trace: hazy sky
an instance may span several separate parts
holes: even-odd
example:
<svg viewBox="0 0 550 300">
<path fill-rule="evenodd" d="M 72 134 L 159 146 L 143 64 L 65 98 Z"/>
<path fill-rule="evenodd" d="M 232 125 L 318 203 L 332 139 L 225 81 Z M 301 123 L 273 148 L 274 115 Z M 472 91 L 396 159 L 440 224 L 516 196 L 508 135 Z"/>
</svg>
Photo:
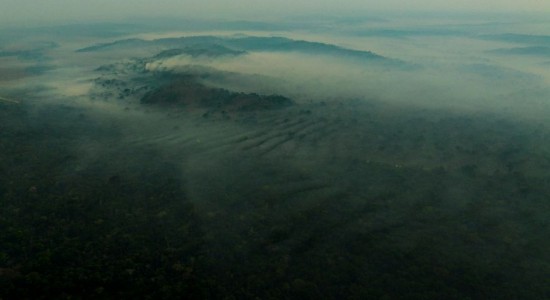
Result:
<svg viewBox="0 0 550 300">
<path fill-rule="evenodd" d="M 444 0 L 281 0 L 274 1 L 267 0 L 143 0 L 0 0 L 0 23 L 4 25 L 9 24 L 21 24 L 48 21 L 109 20 L 109 19 L 148 15 L 155 16 L 163 15 L 205 17 L 205 18 L 254 17 L 311 13 L 340 13 L 351 12 L 355 13 L 392 10 L 405 11 L 440 11 L 495 12 L 550 12 L 550 0 L 456 0 L 452 1 Z"/>
</svg>

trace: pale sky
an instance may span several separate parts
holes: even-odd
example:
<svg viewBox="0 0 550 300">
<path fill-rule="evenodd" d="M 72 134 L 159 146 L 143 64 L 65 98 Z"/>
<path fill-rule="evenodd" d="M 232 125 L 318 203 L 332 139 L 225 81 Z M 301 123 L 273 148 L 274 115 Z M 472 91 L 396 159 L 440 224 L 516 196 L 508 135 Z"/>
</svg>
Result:
<svg viewBox="0 0 550 300">
<path fill-rule="evenodd" d="M 550 0 L 456 0 L 452 1 L 444 0 L 0 0 L 0 23 L 4 25 L 14 24 L 32 24 L 37 22 L 93 20 L 109 20 L 134 16 L 189 16 L 199 18 L 255 18 L 260 19 L 264 16 L 274 16 L 314 13 L 337 13 L 342 14 L 349 12 L 357 14 L 362 12 L 371 13 L 378 11 L 436 11 L 459 12 L 487 12 L 491 13 L 508 12 L 533 12 L 550 14 Z"/>
</svg>

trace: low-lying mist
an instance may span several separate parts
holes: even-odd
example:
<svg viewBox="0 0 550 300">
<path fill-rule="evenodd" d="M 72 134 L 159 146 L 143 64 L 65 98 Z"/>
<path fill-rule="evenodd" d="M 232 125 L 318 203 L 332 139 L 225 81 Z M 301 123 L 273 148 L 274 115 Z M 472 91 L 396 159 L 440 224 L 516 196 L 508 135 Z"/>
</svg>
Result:
<svg viewBox="0 0 550 300">
<path fill-rule="evenodd" d="M 520 68 L 513 68 L 521 64 L 517 61 L 505 64 L 500 57 L 489 57 L 481 52 L 479 57 L 470 57 L 468 52 L 458 57 L 454 52 L 452 57 L 442 56 L 452 49 L 438 49 L 440 57 L 435 58 L 430 62 L 426 62 L 426 57 L 434 54 L 427 44 L 422 58 L 415 61 L 420 54 L 404 53 L 398 58 L 414 66 L 409 69 L 382 65 L 361 61 L 353 58 L 295 53 L 257 52 L 233 57 L 211 58 L 198 58 L 185 55 L 153 61 L 147 64 L 147 71 L 158 71 L 188 72 L 191 67 L 200 67 L 211 68 L 229 73 L 216 82 L 214 77 L 212 84 L 233 89 L 268 93 L 279 92 L 301 100 L 325 101 L 329 100 L 368 99 L 402 105 L 432 108 L 444 108 L 448 110 L 507 114 L 513 117 L 544 120 L 549 105 L 545 100 L 548 93 L 548 74 L 532 65 L 527 59 Z M 518 93 L 523 95 L 520 102 L 515 97 Z M 440 43 L 443 41 L 433 40 L 432 43 Z M 423 50 L 415 48 L 416 53 Z"/>
<path fill-rule="evenodd" d="M 0 49 L 0 143 L 0 253 L 0 298 L 158 298 L 315 299 L 323 298 L 436 299 L 544 299 L 548 294 L 548 267 L 550 131 L 548 120 L 550 92 L 547 57 L 492 50 L 517 47 L 519 43 L 535 43 L 539 40 L 503 41 L 507 31 L 531 28 L 508 24 L 502 33 L 497 26 L 469 20 L 432 23 L 385 19 L 347 21 L 343 19 L 316 23 L 290 22 L 272 32 L 261 23 L 239 23 L 239 32 L 216 27 L 197 36 L 195 27 L 151 32 L 105 25 L 81 37 L 74 29 L 51 37 L 56 47 Z M 36 32 L 40 41 L 49 40 L 43 31 Z M 35 45 L 28 36 L 18 45 Z"/>
</svg>

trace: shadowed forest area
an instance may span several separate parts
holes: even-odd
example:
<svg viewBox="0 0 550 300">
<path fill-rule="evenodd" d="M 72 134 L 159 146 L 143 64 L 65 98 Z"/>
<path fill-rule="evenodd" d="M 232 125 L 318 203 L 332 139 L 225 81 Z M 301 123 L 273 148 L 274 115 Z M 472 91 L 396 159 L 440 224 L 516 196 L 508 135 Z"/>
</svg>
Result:
<svg viewBox="0 0 550 300">
<path fill-rule="evenodd" d="M 265 23 L 241 22 L 152 22 L 150 26 L 94 25 L 20 30 L 26 38 L 17 37 L 13 30 L 0 31 L 0 194 L 0 299 L 503 299 L 550 299 L 550 214 L 550 130 L 547 118 L 549 89 L 544 50 L 547 36 L 511 34 L 525 28 L 457 20 L 466 23 L 413 26 L 391 19 L 331 20 L 331 26 L 313 19 L 308 22 Z M 315 28 L 328 28 L 322 36 Z"/>
</svg>

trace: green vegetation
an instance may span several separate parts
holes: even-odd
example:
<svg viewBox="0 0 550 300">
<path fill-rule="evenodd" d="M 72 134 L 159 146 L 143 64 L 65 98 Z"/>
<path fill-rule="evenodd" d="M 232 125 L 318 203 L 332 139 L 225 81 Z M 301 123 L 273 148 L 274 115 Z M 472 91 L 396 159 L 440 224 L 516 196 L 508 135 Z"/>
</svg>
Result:
<svg viewBox="0 0 550 300">
<path fill-rule="evenodd" d="M 441 119 L 437 128 L 426 131 L 429 121 L 421 118 L 412 123 L 407 119 L 391 122 L 373 118 L 370 127 L 386 138 L 376 142 L 375 149 L 398 156 L 406 152 L 402 146 L 420 137 L 405 139 L 404 135 L 422 131 L 425 145 L 433 145 L 449 158 L 449 164 L 436 167 L 401 166 L 379 161 L 343 158 L 317 159 L 298 166 L 288 164 L 272 155 L 273 161 L 256 159 L 244 154 L 229 154 L 216 163 L 216 155 L 204 157 L 217 168 L 194 168 L 166 155 L 158 145 L 150 144 L 130 148 L 120 143 L 122 134 L 115 122 L 104 122 L 84 109 L 45 105 L 32 109 L 24 104 L 18 105 L 1 104 L 0 173 L 0 298 L 5 299 L 103 299 L 126 298 L 153 299 L 195 298 L 200 299 L 317 299 L 325 297 L 359 299 L 543 299 L 549 296 L 548 271 L 549 194 L 548 174 L 527 170 L 525 161 L 530 137 L 515 136 L 519 129 L 506 124 L 474 119 Z M 473 150 L 480 161 L 460 166 L 458 157 Z M 496 155 L 509 168 L 501 170 L 481 163 Z M 455 136 L 463 145 L 442 144 L 438 134 Z M 314 118 L 320 108 L 297 114 L 301 118 Z M 496 139 L 467 142 L 482 129 L 486 133 L 476 135 L 482 140 L 492 136 Z M 96 149 L 89 150 L 88 140 L 95 140 Z M 288 123 L 294 123 L 291 111 L 287 111 Z M 208 126 L 208 120 L 200 118 L 199 126 Z M 494 146 L 469 148 L 477 143 Z M 508 135 L 497 138 L 495 134 L 505 131 Z M 325 139 L 335 139 L 327 132 Z M 245 142 L 254 142 L 251 135 Z"/>
<path fill-rule="evenodd" d="M 207 87 L 190 79 L 180 79 L 147 93 L 140 101 L 144 104 L 169 105 L 181 107 L 188 109 L 195 109 L 199 108 L 208 109 L 207 113 L 220 112 L 231 112 L 240 111 L 238 112 L 279 109 L 293 105 L 293 101 L 283 96 L 277 95 L 263 95 L 232 92 L 224 89 Z"/>
<path fill-rule="evenodd" d="M 545 117 L 548 90 L 542 75 L 531 72 L 532 64 L 517 69 L 499 62 L 490 39 L 526 44 L 520 50 L 534 53 L 546 50 L 546 36 L 507 34 L 482 35 L 484 25 L 452 26 L 413 26 L 412 22 L 372 26 L 359 19 L 327 20 L 308 20 L 310 33 L 333 32 L 325 41 L 338 40 L 359 50 L 331 44 L 280 37 L 217 36 L 192 36 L 172 38 L 140 39 L 124 39 L 159 27 L 125 25 L 73 26 L 44 28 L 27 37 L 28 30 L 10 31 L 0 55 L 6 63 L 0 101 L 0 299 L 538 299 L 550 299 L 550 128 Z M 412 63 L 393 60 L 361 48 L 362 41 L 344 39 L 365 34 L 378 50 L 390 49 Z M 271 23 L 201 22 L 185 30 L 207 26 L 227 28 L 276 28 Z M 73 51 L 92 42 L 90 36 L 120 40 Z M 48 32 L 61 43 L 32 42 Z M 307 28 L 282 22 L 279 28 L 303 28 L 294 36 L 307 36 Z M 404 44 L 395 39 L 373 40 L 377 37 L 407 38 Z M 471 47 L 456 47 L 469 38 Z M 194 25 L 178 19 L 164 22 Z M 480 37 L 488 43 L 474 44 Z M 286 92 L 292 99 L 277 95 Z"/>
<path fill-rule="evenodd" d="M 45 108 L 35 116 L 23 108 L 1 106 L 2 130 L 0 164 L 0 198 L 2 209 L 0 215 L 0 299 L 135 298 L 168 299 L 193 291 L 196 278 L 201 266 L 195 266 L 201 255 L 201 233 L 193 207 L 182 192 L 179 171 L 161 161 L 150 160 L 156 153 L 149 151 L 134 151 L 131 156 L 118 152 L 105 155 L 102 161 L 93 161 L 79 172 L 78 153 L 74 147 L 79 135 L 99 135 L 108 142 L 114 135 L 93 124 L 81 113 L 68 108 Z M 54 115 L 64 115 L 66 119 L 56 121 Z"/>
</svg>

